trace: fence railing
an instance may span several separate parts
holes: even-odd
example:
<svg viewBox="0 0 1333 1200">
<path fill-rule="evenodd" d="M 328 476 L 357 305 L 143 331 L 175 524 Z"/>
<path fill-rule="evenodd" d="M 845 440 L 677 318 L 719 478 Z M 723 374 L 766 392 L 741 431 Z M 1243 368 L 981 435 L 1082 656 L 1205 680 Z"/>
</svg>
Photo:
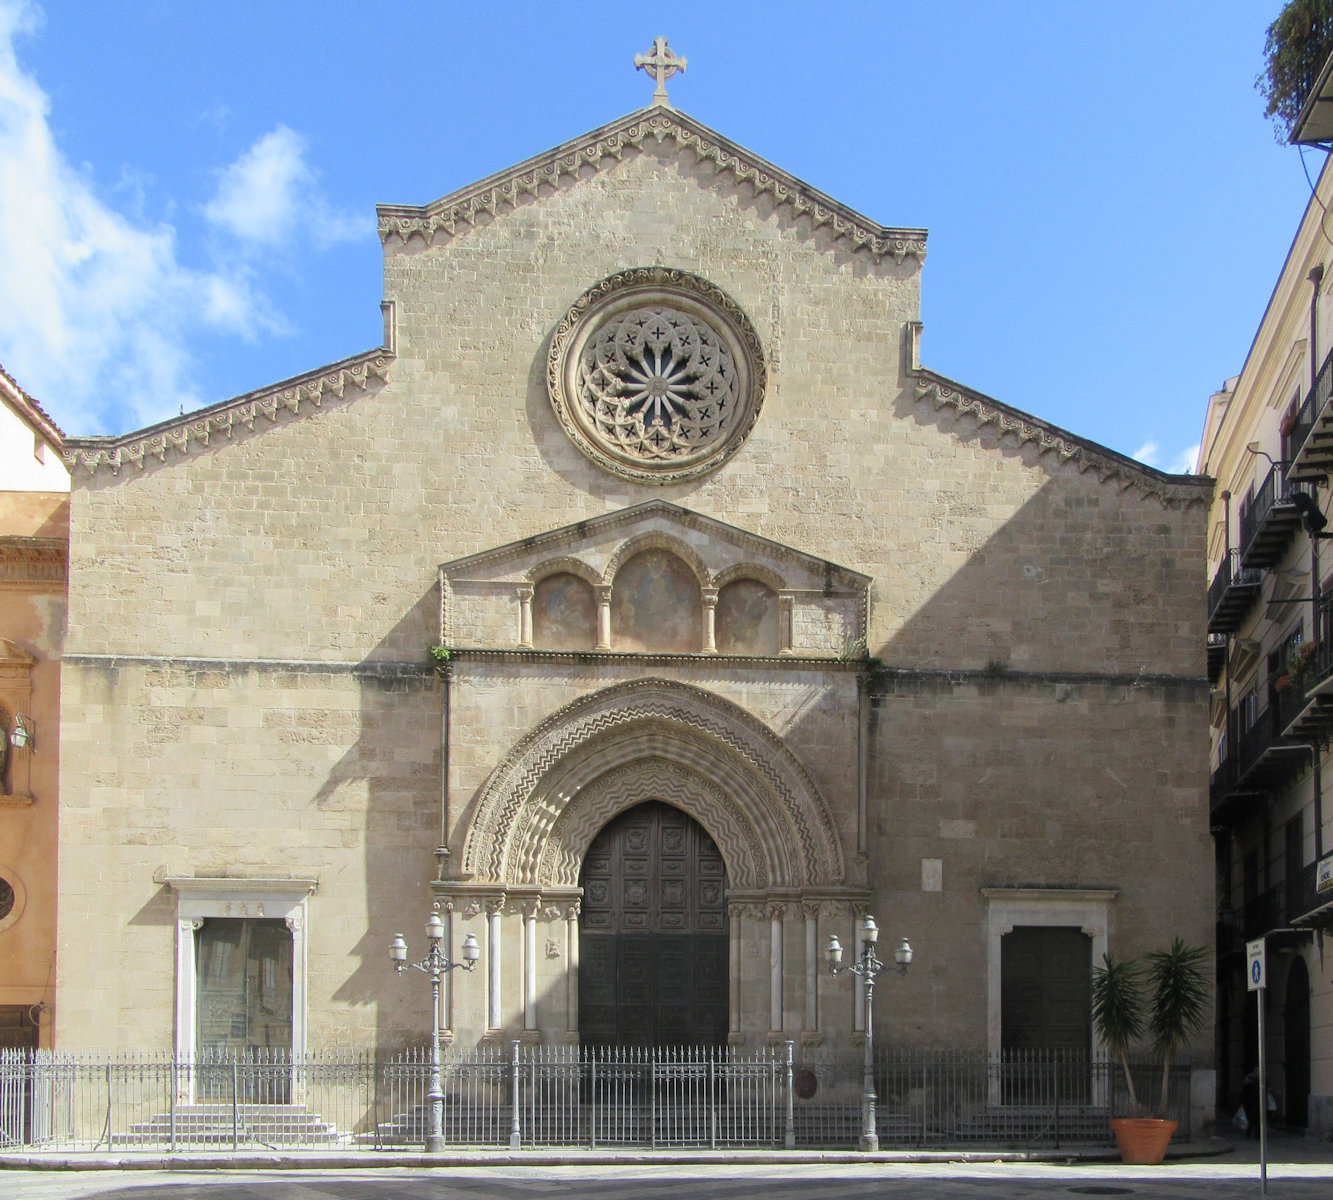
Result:
<svg viewBox="0 0 1333 1200">
<path fill-rule="evenodd" d="M 862 1055 L 780 1045 L 746 1053 L 729 1047 L 619 1048 L 511 1044 L 447 1050 L 442 1056 L 442 1129 L 447 1143 L 460 1146 L 841 1147 L 855 1146 L 861 1131 Z M 0 1051 L 0 1147 L 67 1151 L 420 1148 L 428 1128 L 429 1053 L 422 1048 L 392 1054 L 314 1053 L 301 1056 L 261 1053 L 185 1061 L 166 1055 L 102 1056 L 54 1051 Z M 1109 1142 L 1108 1117 L 1129 1112 L 1120 1064 L 1068 1052 L 908 1052 L 890 1049 L 875 1054 L 878 1135 L 882 1146 L 1052 1146 Z M 1173 1072 L 1170 1115 L 1181 1122 L 1177 1138 L 1190 1137 L 1189 1064 Z M 1140 1098 L 1155 1098 L 1161 1070 L 1153 1063 L 1133 1067 Z"/>
</svg>

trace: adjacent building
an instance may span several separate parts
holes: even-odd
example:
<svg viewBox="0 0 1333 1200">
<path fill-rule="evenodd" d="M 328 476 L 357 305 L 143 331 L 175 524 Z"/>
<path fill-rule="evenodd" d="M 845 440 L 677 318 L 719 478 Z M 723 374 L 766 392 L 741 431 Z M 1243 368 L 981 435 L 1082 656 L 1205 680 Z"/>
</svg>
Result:
<svg viewBox="0 0 1333 1200">
<path fill-rule="evenodd" d="M 1333 1130 L 1333 978 L 1323 950 L 1324 931 L 1333 923 L 1333 826 L 1324 797 L 1333 709 L 1333 550 L 1330 542 L 1328 479 L 1333 463 L 1333 412 L 1329 405 L 1333 339 L 1333 251 L 1326 212 L 1333 199 L 1333 174 L 1325 166 L 1302 220 L 1243 368 L 1209 403 L 1199 469 L 1217 480 L 1209 527 L 1208 651 L 1213 764 L 1209 804 L 1216 843 L 1219 910 L 1217 937 L 1219 1104 L 1238 1105 L 1244 1077 L 1258 1062 L 1258 1003 L 1265 1005 L 1270 1081 L 1286 1123 L 1326 1136 Z M 1248 991 L 1245 944 L 1261 939 L 1266 944 L 1268 986 L 1261 994 Z"/>
<path fill-rule="evenodd" d="M 68 530 L 69 475 L 62 458 L 63 435 L 39 404 L 0 368 L 0 1048 L 35 1048 L 53 1044 L 56 934 L 60 654 L 64 629 Z"/>
</svg>

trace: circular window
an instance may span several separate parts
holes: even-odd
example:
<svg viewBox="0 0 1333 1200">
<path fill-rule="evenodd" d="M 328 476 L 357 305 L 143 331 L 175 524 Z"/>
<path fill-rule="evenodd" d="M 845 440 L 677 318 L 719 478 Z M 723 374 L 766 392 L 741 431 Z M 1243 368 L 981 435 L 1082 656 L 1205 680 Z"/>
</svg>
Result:
<svg viewBox="0 0 1333 1200">
<path fill-rule="evenodd" d="M 661 483 L 686 481 L 717 467 L 737 450 L 755 423 L 763 397 L 766 374 L 759 340 L 743 311 L 724 293 L 698 276 L 663 268 L 640 268 L 615 275 L 586 292 L 562 320 L 553 339 L 547 377 L 552 407 L 570 439 L 598 465 L 625 478 Z"/>
<path fill-rule="evenodd" d="M 26 897 L 24 888 L 16 872 L 4 864 L 0 864 L 0 893 L 0 931 L 8 928 L 16 923 L 22 915 L 25 905 Z"/>
</svg>

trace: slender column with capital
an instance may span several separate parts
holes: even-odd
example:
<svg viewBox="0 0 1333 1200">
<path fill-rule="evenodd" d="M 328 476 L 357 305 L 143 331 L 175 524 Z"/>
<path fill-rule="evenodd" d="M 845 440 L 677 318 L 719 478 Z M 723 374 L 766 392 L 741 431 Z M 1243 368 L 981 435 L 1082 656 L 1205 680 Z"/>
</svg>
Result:
<svg viewBox="0 0 1333 1200">
<path fill-rule="evenodd" d="M 702 652 L 708 654 L 716 654 L 716 608 L 718 596 L 718 588 L 702 588 L 703 612 L 703 639 Z"/>
<path fill-rule="evenodd" d="M 533 626 L 532 603 L 534 589 L 531 584 L 524 584 L 519 586 L 518 593 L 520 604 L 520 648 L 531 649 L 533 644 Z"/>
<path fill-rule="evenodd" d="M 741 1031 L 741 985 L 740 980 L 742 965 L 742 919 L 745 905 L 731 902 L 728 906 L 729 949 L 729 988 L 730 1034 L 738 1038 Z"/>
<path fill-rule="evenodd" d="M 441 981 L 441 1001 L 440 1022 L 441 1030 L 451 1036 L 454 1025 L 454 991 L 451 974 L 445 973 Z M 447 956 L 451 956 L 454 939 L 454 903 L 450 900 L 445 900 L 439 907 L 444 930 L 443 945 Z"/>
<path fill-rule="evenodd" d="M 501 898 L 487 901 L 488 921 L 489 986 L 488 993 L 488 1029 L 499 1030 L 503 1028 L 502 984 L 502 917 L 505 900 Z"/>
<path fill-rule="evenodd" d="M 805 930 L 805 969 L 806 975 L 805 1006 L 803 1026 L 806 1031 L 816 1031 L 819 1027 L 818 1004 L 819 952 L 817 939 L 819 904 L 812 902 L 804 902 L 802 906 Z"/>
<path fill-rule="evenodd" d="M 784 1027 L 783 1004 L 783 925 L 786 906 L 781 904 L 769 905 L 770 931 L 770 1032 L 781 1032 Z"/>
<path fill-rule="evenodd" d="M 569 905 L 566 911 L 567 970 L 566 975 L 567 999 L 567 1032 L 576 1036 L 579 1028 L 578 991 L 579 951 L 579 935 L 578 922 L 580 910 L 580 903 L 576 901 Z"/>
<path fill-rule="evenodd" d="M 793 653 L 794 641 L 794 610 L 795 596 L 789 592 L 781 592 L 778 597 L 779 609 L 779 653 L 783 655 L 789 655 Z"/>
<path fill-rule="evenodd" d="M 597 610 L 597 642 L 595 649 L 605 651 L 611 650 L 611 614 L 610 610 L 612 589 L 610 585 L 601 585 L 596 588 Z"/>
<path fill-rule="evenodd" d="M 524 1031 L 532 1031 L 537 1029 L 537 915 L 539 905 L 535 900 L 524 905 L 523 913 L 524 933 Z"/>
</svg>

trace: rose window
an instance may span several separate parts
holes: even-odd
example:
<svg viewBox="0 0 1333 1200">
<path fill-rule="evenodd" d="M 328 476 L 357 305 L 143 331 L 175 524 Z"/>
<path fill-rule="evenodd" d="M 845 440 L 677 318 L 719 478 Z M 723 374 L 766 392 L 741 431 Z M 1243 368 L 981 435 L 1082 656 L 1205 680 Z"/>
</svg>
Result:
<svg viewBox="0 0 1333 1200">
<path fill-rule="evenodd" d="M 763 396 L 764 366 L 758 339 L 743 312 L 721 291 L 696 276 L 663 268 L 645 268 L 621 273 L 594 287 L 573 307 L 553 336 L 548 381 L 553 408 L 570 438 L 597 465 L 627 478 L 661 483 L 682 481 L 717 467 L 739 448 L 755 422 Z"/>
<path fill-rule="evenodd" d="M 595 429 L 629 456 L 649 460 L 668 460 L 689 455 L 712 444 L 726 431 L 727 419 L 738 402 L 738 382 L 732 356 L 714 329 L 686 314 L 666 307 L 635 309 L 602 325 L 586 349 L 579 370 L 578 400 Z"/>
</svg>

